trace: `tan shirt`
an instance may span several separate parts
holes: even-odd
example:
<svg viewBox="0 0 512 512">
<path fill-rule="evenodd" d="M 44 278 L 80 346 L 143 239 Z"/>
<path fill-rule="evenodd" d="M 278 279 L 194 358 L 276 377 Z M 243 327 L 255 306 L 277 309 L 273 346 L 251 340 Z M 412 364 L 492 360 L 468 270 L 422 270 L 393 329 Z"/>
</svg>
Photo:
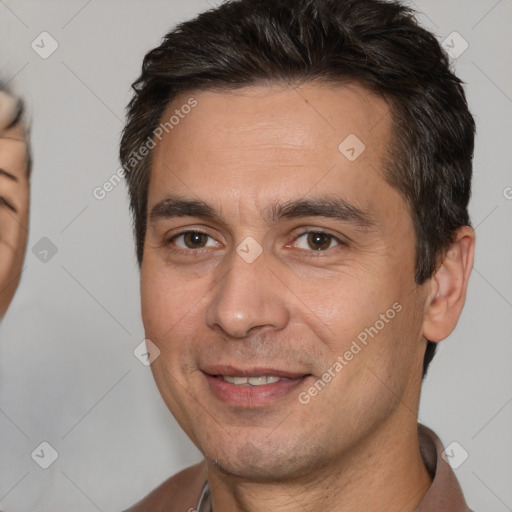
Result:
<svg viewBox="0 0 512 512">
<path fill-rule="evenodd" d="M 125 512 L 209 512 L 209 495 L 206 477 L 206 462 L 204 461 L 180 472 L 166 481 L 141 501 Z M 415 512 L 471 512 L 466 503 L 460 486 L 450 465 L 442 458 L 443 446 L 440 440 L 434 432 L 419 423 L 418 428 L 421 455 L 427 469 L 433 478 L 432 484 Z"/>
</svg>

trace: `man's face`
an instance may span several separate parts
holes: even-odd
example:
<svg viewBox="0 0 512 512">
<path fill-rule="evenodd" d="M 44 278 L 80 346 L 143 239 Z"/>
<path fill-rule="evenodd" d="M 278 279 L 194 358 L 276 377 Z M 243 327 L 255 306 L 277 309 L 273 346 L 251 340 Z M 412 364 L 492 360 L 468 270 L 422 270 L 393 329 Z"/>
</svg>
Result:
<svg viewBox="0 0 512 512">
<path fill-rule="evenodd" d="M 26 134 L 24 128 L 21 124 L 9 129 L 5 128 L 12 119 L 13 110 L 8 112 L 10 104 L 14 99 L 1 92 L 0 97 L 0 321 L 5 314 L 14 295 L 20 279 L 27 239 L 28 227 L 29 183 L 27 173 L 27 151 Z"/>
<path fill-rule="evenodd" d="M 198 105 L 166 134 L 154 150 L 148 201 L 148 222 L 141 273 L 142 312 L 146 335 L 161 351 L 151 368 L 162 396 L 179 423 L 206 457 L 231 473 L 246 477 L 273 480 L 307 473 L 337 457 L 353 457 L 378 428 L 400 433 L 400 425 L 413 420 L 419 394 L 424 347 L 421 334 L 427 288 L 414 285 L 415 237 L 412 221 L 406 202 L 383 178 L 383 164 L 392 126 L 387 102 L 357 85 L 339 87 L 311 84 L 297 88 L 252 87 L 230 92 L 201 92 L 176 98 L 161 118 L 164 123 L 193 96 Z M 208 204 L 210 213 L 175 204 L 177 199 Z M 325 209 L 330 200 L 337 208 Z"/>
</svg>

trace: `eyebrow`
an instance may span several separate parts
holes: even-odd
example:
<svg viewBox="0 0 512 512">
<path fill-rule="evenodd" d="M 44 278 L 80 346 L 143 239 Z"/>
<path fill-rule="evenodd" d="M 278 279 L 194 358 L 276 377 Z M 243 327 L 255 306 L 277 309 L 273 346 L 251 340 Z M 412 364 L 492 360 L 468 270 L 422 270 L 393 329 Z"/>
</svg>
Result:
<svg viewBox="0 0 512 512">
<path fill-rule="evenodd" d="M 264 220 L 270 224 L 285 220 L 312 216 L 330 218 L 350 223 L 362 229 L 366 230 L 375 226 L 376 220 L 370 212 L 359 208 L 340 197 L 334 196 L 325 196 L 316 198 L 295 200 L 274 204 L 262 212 Z M 214 207 L 201 200 L 192 200 L 174 195 L 169 195 L 152 208 L 149 219 L 151 225 L 159 220 L 185 216 L 198 217 L 221 223 L 223 222 L 222 215 L 217 212 Z"/>
<path fill-rule="evenodd" d="M 8 178 L 16 182 L 18 182 L 18 178 L 14 175 L 8 172 L 1 168 L 0 169 L 0 175 L 6 176 Z"/>
</svg>

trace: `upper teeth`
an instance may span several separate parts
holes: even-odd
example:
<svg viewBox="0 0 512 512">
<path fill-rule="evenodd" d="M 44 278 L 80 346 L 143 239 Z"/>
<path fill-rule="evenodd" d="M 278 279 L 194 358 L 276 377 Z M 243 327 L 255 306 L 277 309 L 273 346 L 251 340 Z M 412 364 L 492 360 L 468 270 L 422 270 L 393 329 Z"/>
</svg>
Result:
<svg viewBox="0 0 512 512">
<path fill-rule="evenodd" d="M 223 376 L 223 379 L 228 382 L 237 385 L 250 385 L 255 386 L 274 383 L 279 381 L 281 377 L 273 376 L 267 376 L 247 377 L 243 377 Z"/>
</svg>

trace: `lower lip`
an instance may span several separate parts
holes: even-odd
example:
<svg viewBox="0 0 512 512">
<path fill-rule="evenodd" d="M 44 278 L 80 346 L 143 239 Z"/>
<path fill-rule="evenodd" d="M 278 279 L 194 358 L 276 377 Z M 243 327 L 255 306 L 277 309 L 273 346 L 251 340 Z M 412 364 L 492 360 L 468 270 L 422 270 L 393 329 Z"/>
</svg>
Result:
<svg viewBox="0 0 512 512">
<path fill-rule="evenodd" d="M 309 376 L 288 380 L 281 380 L 274 383 L 255 386 L 250 386 L 237 385 L 227 382 L 221 377 L 216 377 L 205 374 L 211 391 L 221 400 L 229 404 L 248 407 L 259 407 L 264 406 L 278 399 L 291 393 L 303 383 Z"/>
</svg>

